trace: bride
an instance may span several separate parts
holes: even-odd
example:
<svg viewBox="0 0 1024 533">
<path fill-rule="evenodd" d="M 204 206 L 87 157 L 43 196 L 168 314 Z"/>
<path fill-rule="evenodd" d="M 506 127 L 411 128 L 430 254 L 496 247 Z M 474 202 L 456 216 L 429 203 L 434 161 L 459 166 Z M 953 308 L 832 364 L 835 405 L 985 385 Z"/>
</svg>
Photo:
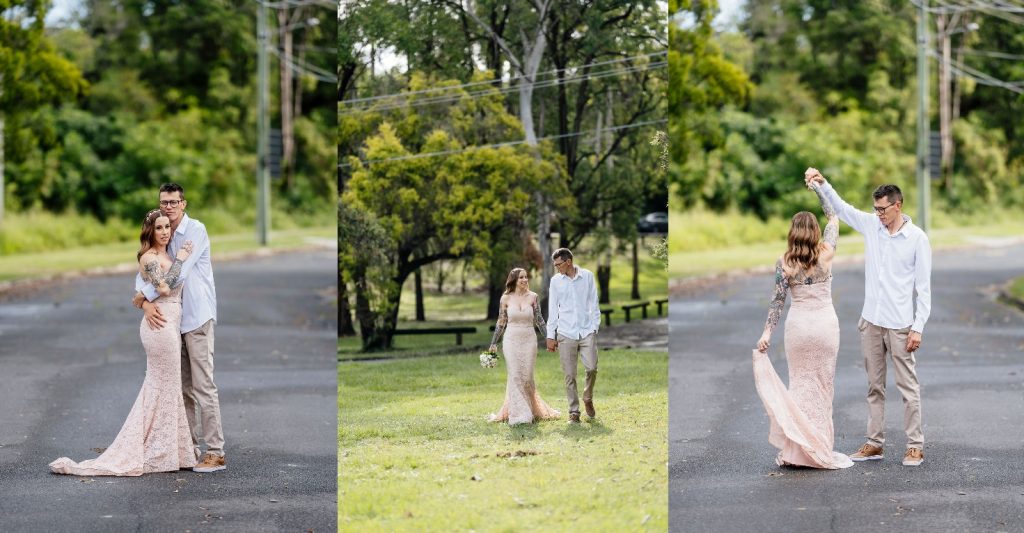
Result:
<svg viewBox="0 0 1024 533">
<path fill-rule="evenodd" d="M 835 211 L 823 194 L 818 183 L 811 186 L 817 194 L 828 221 L 823 238 L 816 216 L 806 211 L 794 215 L 789 232 L 787 252 L 776 262 L 775 289 L 763 333 L 753 353 L 753 361 L 755 384 L 770 420 L 769 442 L 780 450 L 776 458 L 776 464 L 833 469 L 850 467 L 854 464 L 846 455 L 833 451 L 834 439 L 832 412 L 835 373 L 839 343 L 839 326 L 831 297 L 832 263 L 838 240 L 838 221 Z M 767 356 L 772 332 L 781 317 L 788 291 L 793 300 L 785 325 L 784 340 L 789 373 L 789 389 L 783 385 Z"/>
<path fill-rule="evenodd" d="M 537 294 L 529 290 L 529 276 L 525 269 L 514 267 L 507 278 L 506 289 L 500 300 L 499 316 L 489 351 L 496 353 L 498 340 L 504 335 L 502 346 L 508 374 L 504 404 L 497 414 L 490 415 L 489 420 L 495 422 L 507 422 L 511 425 L 533 422 L 535 418 L 545 419 L 557 417 L 560 413 L 542 400 L 535 387 L 534 370 L 538 347 L 538 340 L 534 327 L 545 333 L 546 326 L 540 308 Z"/>
</svg>

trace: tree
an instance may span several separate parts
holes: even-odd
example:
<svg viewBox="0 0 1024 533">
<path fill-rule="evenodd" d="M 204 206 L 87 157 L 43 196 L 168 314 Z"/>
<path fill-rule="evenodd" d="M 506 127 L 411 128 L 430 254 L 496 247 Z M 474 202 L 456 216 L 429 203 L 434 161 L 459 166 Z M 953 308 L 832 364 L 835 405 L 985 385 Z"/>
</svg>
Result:
<svg viewBox="0 0 1024 533">
<path fill-rule="evenodd" d="M 388 236 L 389 278 L 387 284 L 375 284 L 356 268 L 348 269 L 357 294 L 357 313 L 365 350 L 390 348 L 397 321 L 401 289 L 408 277 L 421 267 L 443 260 L 467 259 L 481 269 L 500 253 L 510 228 L 520 227 L 530 210 L 533 191 L 564 192 L 564 184 L 550 179 L 560 175 L 558 167 L 545 158 L 538 159 L 525 146 L 479 147 L 479 137 L 502 138 L 522 131 L 519 122 L 505 112 L 500 92 L 492 89 L 489 94 L 469 97 L 464 89 L 452 88 L 446 92 L 458 98 L 442 110 L 417 107 L 417 92 L 425 88 L 458 85 L 455 81 L 435 81 L 420 74 L 413 74 L 407 96 L 399 95 L 399 101 L 406 102 L 399 109 L 364 113 L 361 119 L 377 124 L 375 134 L 365 140 L 361 151 L 364 159 L 350 158 L 352 170 L 341 199 L 347 208 L 369 213 Z M 360 289 L 371 285 L 386 295 L 385 301 L 369 314 L 359 311 Z M 444 153 L 445 157 L 432 157 L 431 153 Z M 476 79 L 487 79 L 483 73 Z"/>
<path fill-rule="evenodd" d="M 4 141 L 6 121 L 24 114 L 45 104 L 72 99 L 87 87 L 76 67 L 69 61 L 59 56 L 44 33 L 44 21 L 50 3 L 39 0 L 10 0 L 0 5 L 0 225 L 4 217 L 5 196 L 4 192 L 6 149 Z"/>
<path fill-rule="evenodd" d="M 713 37 L 711 22 L 717 10 L 716 0 L 698 0 L 685 7 L 677 0 L 670 0 L 669 7 L 674 19 L 683 22 L 669 25 L 669 131 L 673 164 L 671 172 L 679 196 L 685 206 L 692 206 L 701 199 L 707 182 L 703 173 L 692 171 L 692 166 L 700 160 L 705 152 L 724 143 L 724 138 L 715 114 L 728 104 L 741 105 L 747 101 L 751 86 L 746 74 L 736 65 L 727 60 Z"/>
</svg>

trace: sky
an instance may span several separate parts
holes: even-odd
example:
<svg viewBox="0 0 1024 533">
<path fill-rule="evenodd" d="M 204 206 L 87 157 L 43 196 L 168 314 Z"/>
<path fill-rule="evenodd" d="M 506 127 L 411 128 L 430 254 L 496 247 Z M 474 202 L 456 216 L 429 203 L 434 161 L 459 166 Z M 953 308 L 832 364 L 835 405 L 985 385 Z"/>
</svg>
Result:
<svg viewBox="0 0 1024 533">
<path fill-rule="evenodd" d="M 75 8 L 81 4 L 81 0 L 52 0 L 52 5 L 50 10 L 47 14 L 46 20 L 45 22 L 47 26 L 54 26 L 59 24 L 61 20 L 71 15 Z"/>
</svg>

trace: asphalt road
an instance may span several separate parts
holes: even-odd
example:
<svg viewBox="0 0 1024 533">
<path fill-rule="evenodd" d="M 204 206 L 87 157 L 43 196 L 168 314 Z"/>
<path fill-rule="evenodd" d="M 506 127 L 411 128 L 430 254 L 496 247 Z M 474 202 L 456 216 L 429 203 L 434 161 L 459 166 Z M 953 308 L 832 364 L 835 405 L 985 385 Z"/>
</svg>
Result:
<svg viewBox="0 0 1024 533">
<path fill-rule="evenodd" d="M 773 283 L 773 273 L 721 281 L 673 298 L 670 310 L 670 415 L 669 446 L 670 530 L 682 532 L 783 531 L 789 532 L 864 531 L 1024 531 L 1024 314 L 995 302 L 992 287 L 1024 272 L 1024 245 L 936 253 L 934 257 L 932 310 L 918 355 L 925 443 L 925 463 L 915 468 L 900 465 L 906 442 L 902 419 L 902 402 L 890 371 L 887 390 L 885 459 L 835 471 L 777 467 L 773 460 L 777 450 L 767 442 L 768 420 L 753 384 L 751 351 L 762 330 Z M 832 292 L 842 331 L 833 408 L 837 450 L 850 454 L 863 444 L 867 418 L 866 383 L 856 327 L 863 301 L 864 265 L 859 261 L 835 269 Z M 773 338 L 772 361 L 783 380 L 787 381 L 781 323 Z"/>
<path fill-rule="evenodd" d="M 142 385 L 146 358 L 137 333 L 142 314 L 129 304 L 134 282 L 132 273 L 80 278 L 0 297 L 0 530 L 6 531 L 336 531 L 337 500 L 336 258 L 331 250 L 290 253 L 214 264 L 218 296 L 218 323 L 215 333 L 215 380 L 219 388 L 228 469 L 205 475 L 186 470 L 130 478 L 51 475 L 46 464 L 61 455 L 80 460 L 97 456 L 93 449 L 107 447 L 117 433 Z"/>
</svg>

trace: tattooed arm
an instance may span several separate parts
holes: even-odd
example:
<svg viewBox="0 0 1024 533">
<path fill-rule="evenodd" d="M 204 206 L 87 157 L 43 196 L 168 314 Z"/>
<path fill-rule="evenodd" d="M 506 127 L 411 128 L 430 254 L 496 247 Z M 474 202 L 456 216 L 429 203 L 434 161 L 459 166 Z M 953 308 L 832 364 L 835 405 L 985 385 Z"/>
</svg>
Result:
<svg viewBox="0 0 1024 533">
<path fill-rule="evenodd" d="M 534 326 L 540 331 L 542 335 L 546 335 L 546 324 L 542 314 L 540 308 L 539 296 L 534 295 L 534 300 L 532 305 L 534 310 Z"/>
<path fill-rule="evenodd" d="M 500 307 L 499 316 L 491 342 L 489 351 L 497 353 L 497 344 L 501 338 L 506 328 L 508 319 L 507 310 L 507 301 L 505 296 L 503 296 L 500 301 L 499 305 Z"/>
<path fill-rule="evenodd" d="M 770 344 L 770 338 L 774 329 L 780 321 L 788 291 L 789 285 L 788 280 L 782 267 L 782 260 L 781 258 L 776 262 L 775 285 L 773 297 L 769 306 L 769 310 L 763 333 L 757 344 L 758 348 L 761 352 L 766 352 Z"/>
<path fill-rule="evenodd" d="M 834 208 L 822 189 L 822 185 L 817 182 L 812 182 L 811 187 L 818 197 L 823 211 L 828 221 L 824 231 L 823 241 L 831 246 L 834 251 L 836 249 L 838 240 L 838 217 Z"/>
<path fill-rule="evenodd" d="M 143 263 L 143 278 L 153 284 L 160 296 L 168 295 L 171 290 L 165 276 L 155 255 L 151 259 L 147 260 L 145 255 L 142 259 Z"/>
</svg>

